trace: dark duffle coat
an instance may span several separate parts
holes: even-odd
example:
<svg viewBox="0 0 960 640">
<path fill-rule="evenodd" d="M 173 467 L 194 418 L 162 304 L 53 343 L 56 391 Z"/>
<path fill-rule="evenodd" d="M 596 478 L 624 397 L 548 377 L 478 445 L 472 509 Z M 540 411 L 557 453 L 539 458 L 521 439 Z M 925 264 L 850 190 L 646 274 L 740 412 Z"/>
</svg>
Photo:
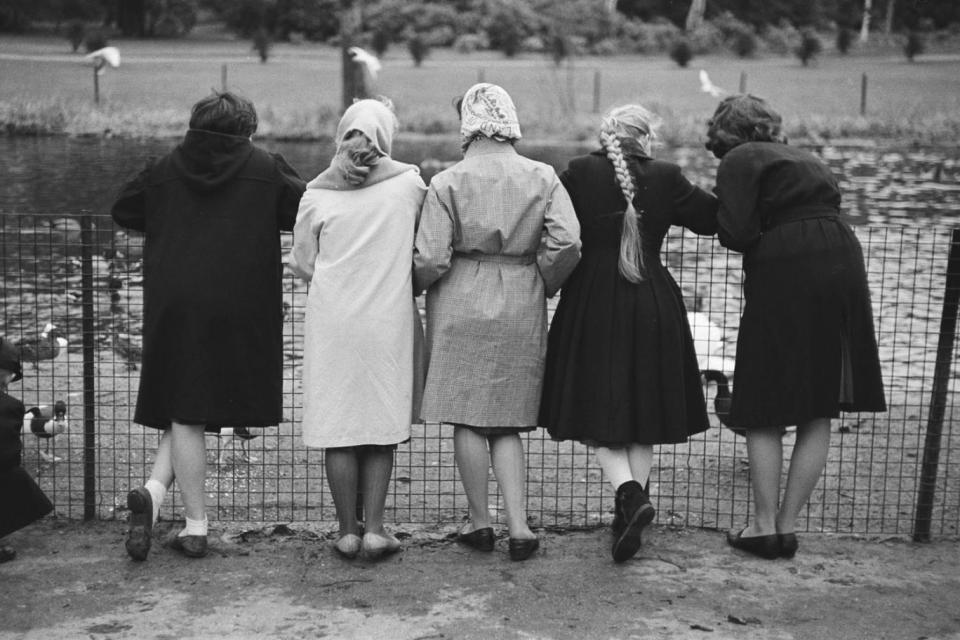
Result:
<svg viewBox="0 0 960 640">
<path fill-rule="evenodd" d="M 34 480 L 21 465 L 21 438 L 20 434 L 24 420 L 25 408 L 22 402 L 0 390 L 0 538 L 20 529 L 53 511 L 53 505 Z"/>
<path fill-rule="evenodd" d="M 814 419 L 838 417 L 839 411 L 883 411 L 885 404 L 870 298 L 861 247 L 851 228 L 840 217 L 841 193 L 836 179 L 824 163 L 807 151 L 780 143 L 756 142 L 739 145 L 725 155 L 718 168 L 716 192 L 720 200 L 718 237 L 723 245 L 744 254 L 744 307 L 738 338 L 730 422 L 744 428 L 764 428 L 793 425 Z"/>
<path fill-rule="evenodd" d="M 637 152 L 625 155 L 636 185 L 634 205 L 639 217 L 646 274 L 641 282 L 631 283 L 620 274 L 618 268 L 625 199 L 616 179 L 612 164 L 601 151 L 573 159 L 560 177 L 572 199 L 582 230 L 583 256 L 564 288 L 550 328 L 546 370 L 540 420 L 553 438 L 606 446 L 677 443 L 709 428 L 694 343 L 680 289 L 662 261 L 659 249 L 671 225 L 685 226 L 698 234 L 711 235 L 716 231 L 716 198 L 687 181 L 676 164 L 651 159 Z"/>
<path fill-rule="evenodd" d="M 172 420 L 189 424 L 261 426 L 277 425 L 282 419 L 282 310 L 280 230 L 292 230 L 305 183 L 281 156 L 256 148 L 248 138 L 191 130 L 172 152 L 153 163 L 123 187 L 112 210 L 113 219 L 123 227 L 145 232 L 143 357 L 135 421 L 148 427 L 168 428 Z"/>
</svg>

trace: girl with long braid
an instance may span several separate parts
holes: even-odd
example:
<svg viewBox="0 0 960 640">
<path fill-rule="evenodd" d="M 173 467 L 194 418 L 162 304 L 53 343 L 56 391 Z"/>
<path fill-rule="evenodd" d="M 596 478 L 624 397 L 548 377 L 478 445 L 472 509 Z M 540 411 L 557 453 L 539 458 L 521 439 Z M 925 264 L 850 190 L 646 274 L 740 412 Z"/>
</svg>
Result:
<svg viewBox="0 0 960 640">
<path fill-rule="evenodd" d="M 677 165 L 650 157 L 658 118 L 640 105 L 626 105 L 611 110 L 602 120 L 599 136 L 602 149 L 572 160 L 560 178 L 570 195 L 582 230 L 583 258 L 565 284 L 550 328 L 540 422 L 555 440 L 576 440 L 592 448 L 608 481 L 615 489 L 613 561 L 626 561 L 640 549 L 642 531 L 656 516 L 647 490 L 654 445 L 680 443 L 709 426 L 694 345 L 679 287 L 660 259 L 660 246 L 671 225 L 680 225 L 704 236 L 716 233 L 717 198 L 687 181 Z"/>
</svg>

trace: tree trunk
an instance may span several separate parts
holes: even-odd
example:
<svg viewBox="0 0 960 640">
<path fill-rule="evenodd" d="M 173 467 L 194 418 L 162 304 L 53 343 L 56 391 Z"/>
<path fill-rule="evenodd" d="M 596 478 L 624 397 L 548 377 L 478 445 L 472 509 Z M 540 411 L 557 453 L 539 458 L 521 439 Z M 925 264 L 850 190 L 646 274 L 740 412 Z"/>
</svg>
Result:
<svg viewBox="0 0 960 640">
<path fill-rule="evenodd" d="M 353 103 L 354 99 L 366 97 L 365 78 L 358 64 L 354 61 L 349 53 L 349 49 L 353 44 L 361 24 L 362 7 L 361 0 L 341 0 L 340 39 L 341 43 L 342 85 L 342 104 L 344 112 Z"/>
<path fill-rule="evenodd" d="M 859 40 L 862 44 L 868 42 L 870 23 L 872 4 L 872 0 L 864 0 L 864 5 L 861 29 Z"/>
<path fill-rule="evenodd" d="M 706 0 L 692 0 L 685 24 L 685 32 L 691 32 L 697 29 L 703 22 L 706 6 Z"/>
<path fill-rule="evenodd" d="M 884 28 L 884 33 L 888 35 L 892 33 L 893 28 L 895 5 L 895 0 L 888 0 L 887 4 Z"/>
</svg>

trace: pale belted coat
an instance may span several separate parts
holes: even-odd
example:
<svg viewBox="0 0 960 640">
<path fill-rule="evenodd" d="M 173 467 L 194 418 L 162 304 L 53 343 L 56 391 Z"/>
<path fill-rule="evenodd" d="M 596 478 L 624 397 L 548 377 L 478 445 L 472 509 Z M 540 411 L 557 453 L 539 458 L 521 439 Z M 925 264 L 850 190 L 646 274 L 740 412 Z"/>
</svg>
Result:
<svg viewBox="0 0 960 640">
<path fill-rule="evenodd" d="M 537 424 L 547 341 L 546 298 L 554 295 L 580 259 L 579 225 L 570 199 L 551 166 L 520 156 L 510 144 L 480 138 L 469 146 L 462 161 L 433 177 L 428 190 L 415 243 L 414 258 L 415 289 L 427 290 L 426 305 L 428 365 L 421 415 L 428 422 L 456 423 L 482 427 L 531 427 Z"/>
</svg>

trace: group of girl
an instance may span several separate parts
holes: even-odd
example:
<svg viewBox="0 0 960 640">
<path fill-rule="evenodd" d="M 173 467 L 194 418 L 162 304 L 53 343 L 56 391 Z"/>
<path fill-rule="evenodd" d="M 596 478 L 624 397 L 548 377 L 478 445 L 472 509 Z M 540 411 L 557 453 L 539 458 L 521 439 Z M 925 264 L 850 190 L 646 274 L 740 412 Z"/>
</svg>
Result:
<svg viewBox="0 0 960 640">
<path fill-rule="evenodd" d="M 304 333 L 302 433 L 305 445 L 322 449 L 339 525 L 335 549 L 345 557 L 379 558 L 402 547 L 383 522 L 395 448 L 410 438 L 412 422 L 428 421 L 452 430 L 455 458 L 470 512 L 456 539 L 477 550 L 490 553 L 497 543 L 487 499 L 490 464 L 503 496 L 510 559 L 526 560 L 540 547 L 526 515 L 523 433 L 544 426 L 553 439 L 580 441 L 592 450 L 615 492 L 612 556 L 619 563 L 635 555 L 655 514 L 648 490 L 654 446 L 681 442 L 709 428 L 700 373 L 680 288 L 660 259 L 660 246 L 671 225 L 683 226 L 744 254 L 744 311 L 739 331 L 730 422 L 746 430 L 755 510 L 750 525 L 727 538 L 731 546 L 768 559 L 796 553 L 795 520 L 825 467 L 831 420 L 841 411 L 881 411 L 885 406 L 861 246 L 841 216 L 838 182 L 816 156 L 785 144 L 779 114 L 753 95 L 723 99 L 709 123 L 707 147 L 720 159 L 715 195 L 692 184 L 675 164 L 652 158 L 658 118 L 638 104 L 614 108 L 601 120 L 598 151 L 573 159 L 561 174 L 516 152 L 521 127 L 510 95 L 494 84 L 473 85 L 457 103 L 463 159 L 424 184 L 416 167 L 390 157 L 398 123 L 389 100 L 361 99 L 345 111 L 336 132 L 337 151 L 329 167 L 304 187 L 284 160 L 249 143 L 257 120 L 251 103 L 227 93 L 196 104 L 186 141 L 127 185 L 112 212 L 121 225 L 146 231 L 143 367 L 135 421 L 164 430 L 150 480 L 127 495 L 131 515 L 126 547 L 133 559 L 146 559 L 159 506 L 175 477 L 183 491 L 186 526 L 173 545 L 190 557 L 206 554 L 203 432 L 227 425 L 267 426 L 280 422 L 279 319 L 279 231 L 293 227 L 294 243 L 286 265 L 309 284 Z M 798 427 L 786 487 L 781 500 L 782 434 L 785 425 Z M 546 299 L 563 290 L 548 332 Z M 426 291 L 425 334 L 414 299 Z M 357 495 L 362 496 L 363 523 L 357 520 Z"/>
</svg>

